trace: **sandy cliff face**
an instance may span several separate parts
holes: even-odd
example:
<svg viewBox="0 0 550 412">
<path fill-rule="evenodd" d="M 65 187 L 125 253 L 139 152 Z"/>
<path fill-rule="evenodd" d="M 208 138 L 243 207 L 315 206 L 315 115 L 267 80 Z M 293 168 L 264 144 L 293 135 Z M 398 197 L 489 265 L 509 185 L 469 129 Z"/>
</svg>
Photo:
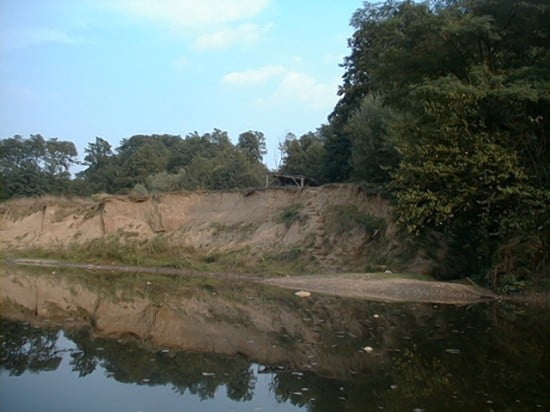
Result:
<svg viewBox="0 0 550 412">
<path fill-rule="evenodd" d="M 43 205 L 26 205 L 28 212 L 15 201 L 4 205 L 0 219 L 0 235 L 2 248 L 25 248 L 30 246 L 57 247 L 107 236 L 115 236 L 146 239 L 161 236 L 180 246 L 211 253 L 242 251 L 255 256 L 293 251 L 309 255 L 324 267 L 344 270 L 357 269 L 374 262 L 380 262 L 398 252 L 401 246 L 395 239 L 396 228 L 391 220 L 388 202 L 378 195 L 368 193 L 359 185 L 328 185 L 322 187 L 297 189 L 293 188 L 265 189 L 242 191 L 177 193 L 155 195 L 139 201 L 123 196 L 108 196 L 100 202 L 80 201 L 76 204 L 51 201 Z M 415 256 L 412 260 L 423 271 L 430 269 L 423 259 Z"/>
</svg>

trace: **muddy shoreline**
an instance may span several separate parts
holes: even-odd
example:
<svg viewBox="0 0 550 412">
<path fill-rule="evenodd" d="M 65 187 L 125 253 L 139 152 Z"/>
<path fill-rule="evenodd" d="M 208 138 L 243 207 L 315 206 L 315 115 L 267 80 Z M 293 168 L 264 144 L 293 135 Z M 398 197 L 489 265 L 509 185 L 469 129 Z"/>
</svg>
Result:
<svg viewBox="0 0 550 412">
<path fill-rule="evenodd" d="M 13 259 L 4 261 L 7 265 L 55 268 L 80 269 L 98 271 L 144 273 L 174 276 L 203 277 L 228 280 L 248 281 L 293 290 L 303 290 L 318 294 L 387 302 L 407 302 L 453 304 L 468 304 L 505 298 L 494 294 L 489 290 L 477 286 L 435 281 L 430 281 L 404 278 L 397 275 L 385 275 L 370 273 L 355 273 L 293 276 L 273 278 L 265 278 L 248 274 L 203 272 L 195 270 L 155 267 L 86 264 L 44 259 Z"/>
</svg>

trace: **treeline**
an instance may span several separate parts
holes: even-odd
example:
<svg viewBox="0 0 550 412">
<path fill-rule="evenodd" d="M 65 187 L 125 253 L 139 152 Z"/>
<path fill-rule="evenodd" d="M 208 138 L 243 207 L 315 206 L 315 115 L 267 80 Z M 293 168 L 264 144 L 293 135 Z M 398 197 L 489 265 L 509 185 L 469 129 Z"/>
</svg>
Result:
<svg viewBox="0 0 550 412">
<path fill-rule="evenodd" d="M 227 133 L 216 128 L 212 133 L 200 135 L 195 132 L 184 137 L 169 135 L 134 136 L 128 139 L 124 138 L 114 154 L 109 144 L 99 137 L 85 149 L 86 155 L 84 159 L 87 169 L 77 175 L 89 185 L 88 189 L 91 193 L 100 192 L 114 193 L 145 189 L 152 192 L 201 189 L 218 190 L 256 186 L 261 185 L 265 180 L 266 168 L 261 161 L 266 152 L 264 135 L 260 132 L 250 131 L 241 134 L 236 145 L 232 144 Z"/>
<path fill-rule="evenodd" d="M 282 160 L 279 172 L 306 175 L 323 183 L 358 181 L 377 187 L 392 199 L 397 221 L 420 241 L 428 233 L 441 232 L 450 246 L 450 258 L 443 272 L 461 276 L 488 276 L 493 283 L 519 285 L 523 278 L 537 276 L 548 279 L 549 253 L 550 156 L 548 138 L 550 119 L 550 8 L 547 0 L 437 0 L 428 2 L 390 1 L 378 4 L 365 3 L 350 19 L 355 31 L 348 43 L 351 50 L 343 65 L 345 71 L 339 91 L 340 99 L 325 125 L 298 138 L 290 133 L 281 145 Z M 139 184 L 151 191 L 201 188 L 218 189 L 259 185 L 266 170 L 260 159 L 266 148 L 261 132 L 249 132 L 240 136 L 238 144 L 232 145 L 224 132 L 217 130 L 206 135 L 191 134 L 184 139 L 174 136 L 136 136 L 123 141 L 114 154 L 109 144 L 99 138 L 86 149 L 85 169 L 73 183 L 85 185 L 76 192 L 126 191 Z M 2 174 L 5 180 L 5 197 L 29 193 L 33 187 L 29 176 L 52 177 L 48 190 L 60 190 L 59 182 L 68 180 L 67 170 L 74 158 L 67 142 L 48 141 L 42 158 L 33 160 L 36 139 L 32 136 L 28 143 L 31 154 L 17 164 L 26 176 L 5 165 L 7 146 L 24 144 L 21 138 L 2 140 Z M 60 143 L 67 145 L 59 155 L 54 155 Z"/>
<path fill-rule="evenodd" d="M 265 138 L 261 132 L 251 131 L 240 134 L 237 145 L 231 142 L 227 132 L 216 129 L 211 133 L 200 135 L 195 131 L 184 138 L 173 135 L 136 135 L 122 141 L 115 150 L 107 140 L 98 137 L 86 147 L 83 163 L 77 160 L 77 152 L 73 143 L 51 139 L 47 140 L 39 135 L 31 135 L 28 139 L 18 136 L 0 141 L 0 169 L 2 173 L 2 197 L 31 196 L 46 194 L 87 195 L 100 192 L 109 193 L 127 193 L 132 190 L 140 192 L 155 192 L 204 189 L 217 190 L 258 186 L 265 182 L 266 167 L 261 162 L 265 152 Z M 78 164 L 86 168 L 71 178 L 69 167 Z"/>
</svg>

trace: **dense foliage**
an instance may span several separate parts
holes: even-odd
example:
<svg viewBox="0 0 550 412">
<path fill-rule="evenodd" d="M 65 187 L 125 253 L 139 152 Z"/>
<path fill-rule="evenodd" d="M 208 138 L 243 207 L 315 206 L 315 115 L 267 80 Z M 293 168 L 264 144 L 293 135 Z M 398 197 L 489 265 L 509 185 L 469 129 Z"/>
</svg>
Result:
<svg viewBox="0 0 550 412">
<path fill-rule="evenodd" d="M 341 155 L 347 155 L 347 165 L 332 175 L 350 167 L 349 177 L 386 185 L 393 193 L 398 220 L 412 233 L 419 236 L 428 229 L 444 232 L 453 248 L 453 270 L 462 275 L 482 274 L 489 270 L 491 280 L 516 279 L 524 273 L 538 273 L 548 269 L 550 188 L 548 138 L 550 117 L 550 4 L 540 0 L 448 0 L 421 3 L 389 1 L 375 5 L 367 3 L 353 15 L 352 25 L 357 29 L 349 42 L 351 52 L 344 65 L 346 70 L 340 92 L 342 96 L 331 117 L 334 133 L 338 138 Z M 527 250 L 528 258 L 519 252 Z"/>
<path fill-rule="evenodd" d="M 59 141 L 55 139 L 45 140 L 39 135 L 34 135 L 27 139 L 18 136 L 0 141 L 1 156 L 0 165 L 3 180 L 2 197 L 7 198 L 15 196 L 35 196 L 47 193 L 87 195 L 100 192 L 113 193 L 126 193 L 135 189 L 147 192 L 205 189 L 216 190 L 258 186 L 265 182 L 266 167 L 260 162 L 265 151 L 265 139 L 261 132 L 248 131 L 240 135 L 238 145 L 232 144 L 226 132 L 216 129 L 211 133 L 200 135 L 195 132 L 184 138 L 171 135 L 137 135 L 122 140 L 120 146 L 114 150 L 109 142 L 98 137 L 86 147 L 83 165 L 87 167 L 77 174 L 75 179 L 70 179 L 69 165 L 79 163 L 75 160 L 77 153 L 73 143 Z"/>
<path fill-rule="evenodd" d="M 326 153 L 323 138 L 320 130 L 316 133 L 308 133 L 298 138 L 292 133 L 287 134 L 286 138 L 280 146 L 280 150 L 283 155 L 280 172 L 289 175 L 299 175 L 306 176 L 323 182 Z"/>
<path fill-rule="evenodd" d="M 49 193 L 61 193 L 66 190 L 66 186 L 70 181 L 69 167 L 76 162 L 77 151 L 73 143 L 54 139 L 44 139 L 41 135 L 36 134 L 27 139 L 17 135 L 12 138 L 0 140 L 0 148 L 1 198 L 9 198 L 15 196 L 28 196 Z"/>
</svg>

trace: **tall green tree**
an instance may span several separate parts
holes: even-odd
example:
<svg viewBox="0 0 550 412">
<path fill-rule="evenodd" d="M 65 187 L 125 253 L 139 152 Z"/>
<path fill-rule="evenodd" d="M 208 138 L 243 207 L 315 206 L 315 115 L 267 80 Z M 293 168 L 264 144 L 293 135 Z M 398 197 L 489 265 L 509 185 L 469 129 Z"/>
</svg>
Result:
<svg viewBox="0 0 550 412">
<path fill-rule="evenodd" d="M 490 266 L 493 255 L 500 242 L 523 231 L 536 231 L 544 217 L 546 206 L 550 200 L 550 192 L 534 184 L 514 147 L 504 143 L 511 138 L 503 131 L 495 133 L 488 128 L 484 118 L 479 116 L 479 109 L 484 103 L 487 90 L 481 85 L 468 85 L 456 80 L 444 78 L 422 86 L 415 92 L 416 108 L 414 119 L 402 126 L 401 149 L 404 155 L 399 168 L 394 174 L 393 186 L 397 202 L 396 209 L 400 222 L 406 225 L 410 232 L 418 234 L 428 228 L 444 231 L 455 246 L 462 251 L 467 266 L 461 269 L 479 273 Z"/>
<path fill-rule="evenodd" d="M 65 141 L 59 141 L 56 137 L 45 142 L 44 167 L 47 173 L 53 176 L 61 176 L 70 177 L 69 168 L 76 163 L 77 150 L 73 142 Z"/>
<path fill-rule="evenodd" d="M 169 158 L 169 152 L 163 141 L 162 136 L 156 135 L 135 135 L 128 139 L 123 139 L 119 148 L 117 148 L 117 155 L 116 159 L 118 171 L 115 182 L 118 189 L 129 189 L 139 183 L 145 183 L 146 178 L 152 174 L 161 172 L 167 169 Z"/>
<path fill-rule="evenodd" d="M 237 147 L 245 151 L 252 160 L 262 162 L 263 156 L 267 153 L 266 146 L 266 142 L 264 134 L 262 132 L 250 130 L 239 135 Z"/>
<path fill-rule="evenodd" d="M 200 134 L 196 132 L 189 134 L 177 143 L 171 151 L 167 171 L 151 174 L 146 180 L 147 189 L 154 192 L 159 191 L 194 190 L 224 190 L 237 188 L 256 187 L 263 184 L 268 169 L 261 163 L 261 157 L 266 144 L 262 132 L 246 132 L 241 134 L 238 145 L 232 145 L 227 132 L 215 128 L 211 133 Z"/>
<path fill-rule="evenodd" d="M 0 171 L 2 178 L 2 198 L 9 198 L 15 196 L 33 196 L 48 193 L 66 194 L 70 180 L 70 167 L 77 162 L 76 158 L 77 152 L 73 143 L 56 139 L 44 139 L 41 135 L 35 134 L 26 139 L 19 135 L 6 139 L 0 140 Z"/>
<path fill-rule="evenodd" d="M 184 139 L 182 139 L 170 149 L 170 155 L 167 167 L 168 172 L 173 173 L 189 165 L 195 156 L 199 156 L 209 158 L 214 156 L 216 149 L 216 145 L 212 143 L 209 134 L 200 135 L 197 131 L 188 134 Z"/>
<path fill-rule="evenodd" d="M 282 160 L 282 164 L 279 171 L 284 174 L 295 175 L 303 175 L 321 181 L 324 176 L 324 165 L 326 153 L 322 138 L 319 134 L 310 132 L 305 134 L 298 138 L 292 133 L 287 134 L 284 142 L 280 145 L 280 149 L 283 155 Z"/>
<path fill-rule="evenodd" d="M 344 65 L 346 71 L 340 91 L 341 97 L 333 113 L 331 122 L 337 134 L 352 142 L 349 157 L 355 175 L 361 171 L 361 159 L 378 135 L 394 143 L 401 160 L 391 175 L 398 219 L 413 233 L 420 233 L 429 228 L 444 232 L 457 251 L 464 256 L 462 274 L 482 273 L 490 267 L 499 266 L 495 257 L 504 245 L 521 235 L 529 233 L 541 240 L 548 231 L 549 166 L 548 135 L 550 124 L 550 42 L 549 8 L 546 2 L 539 0 L 448 0 L 417 3 L 410 1 L 390 1 L 380 4 L 367 4 L 353 15 L 352 25 L 357 29 L 349 43 L 351 52 Z M 369 96 L 374 96 L 380 104 L 379 109 L 396 115 L 384 117 L 384 122 L 379 123 Z M 372 154 L 382 156 L 382 148 L 373 148 Z M 537 240 L 532 243 L 544 246 L 547 242 Z"/>
<path fill-rule="evenodd" d="M 76 176 L 87 184 L 83 188 L 86 194 L 101 192 L 112 193 L 115 189 L 115 180 L 117 172 L 115 164 L 114 154 L 110 143 L 101 137 L 96 137 L 95 142 L 90 142 L 85 149 L 84 163 L 88 167 Z"/>
<path fill-rule="evenodd" d="M 352 180 L 361 181 L 376 184 L 386 183 L 390 181 L 390 173 L 398 167 L 400 159 L 400 153 L 397 148 L 397 144 L 395 140 L 393 127 L 398 121 L 397 114 L 390 108 L 383 105 L 381 99 L 371 96 L 366 96 L 360 106 L 354 113 L 346 124 L 344 129 L 349 136 L 351 143 L 351 152 L 350 165 L 352 169 Z"/>
</svg>

